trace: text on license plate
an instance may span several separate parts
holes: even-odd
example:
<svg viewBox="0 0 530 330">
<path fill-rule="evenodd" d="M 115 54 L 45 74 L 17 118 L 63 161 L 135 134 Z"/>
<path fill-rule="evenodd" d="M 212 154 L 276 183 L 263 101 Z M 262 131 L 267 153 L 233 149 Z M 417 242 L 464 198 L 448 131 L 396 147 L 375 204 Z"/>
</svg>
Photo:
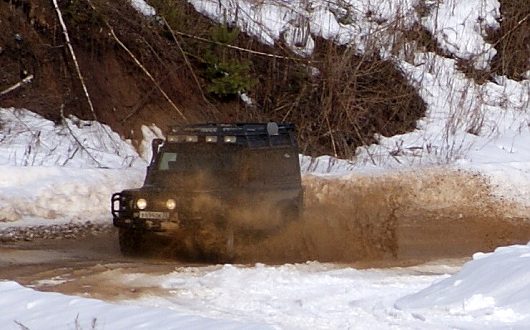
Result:
<svg viewBox="0 0 530 330">
<path fill-rule="evenodd" d="M 169 217 L 169 212 L 163 212 L 145 211 L 140 211 L 139 214 L 139 218 L 148 219 L 168 219 Z"/>
</svg>

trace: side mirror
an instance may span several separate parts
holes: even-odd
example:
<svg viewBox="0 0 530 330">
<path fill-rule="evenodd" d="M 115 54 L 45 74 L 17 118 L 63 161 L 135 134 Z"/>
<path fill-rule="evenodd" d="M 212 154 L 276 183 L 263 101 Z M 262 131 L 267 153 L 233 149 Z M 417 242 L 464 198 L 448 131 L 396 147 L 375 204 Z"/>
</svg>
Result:
<svg viewBox="0 0 530 330">
<path fill-rule="evenodd" d="M 152 140 L 152 160 L 155 159 L 159 151 L 160 146 L 164 143 L 164 140 L 159 138 L 156 138 Z"/>
<path fill-rule="evenodd" d="M 160 147 L 164 142 L 164 140 L 159 138 L 154 138 L 156 139 L 153 139 L 151 144 L 152 150 L 152 155 L 150 163 L 147 167 L 146 176 L 144 182 L 144 184 L 148 184 L 151 180 L 151 174 L 154 167 L 154 163 L 159 151 Z"/>
</svg>

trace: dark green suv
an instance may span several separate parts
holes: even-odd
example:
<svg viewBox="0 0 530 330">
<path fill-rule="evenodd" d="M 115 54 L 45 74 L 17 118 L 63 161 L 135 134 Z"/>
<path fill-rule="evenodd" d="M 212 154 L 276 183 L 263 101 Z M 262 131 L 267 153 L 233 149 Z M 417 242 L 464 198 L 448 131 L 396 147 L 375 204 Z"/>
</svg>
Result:
<svg viewBox="0 0 530 330">
<path fill-rule="evenodd" d="M 143 239 L 148 232 L 172 237 L 176 240 L 188 241 L 200 255 L 226 260 L 234 256 L 234 241 L 246 234 L 265 234 L 273 232 L 289 222 L 297 219 L 302 211 L 303 195 L 295 128 L 293 124 L 278 124 L 272 123 L 201 124 L 172 128 L 165 141 L 159 139 L 153 140 L 153 158 L 148 168 L 143 188 L 125 190 L 112 196 L 111 206 L 114 225 L 119 228 L 120 249 L 124 255 L 133 255 L 141 252 Z"/>
</svg>

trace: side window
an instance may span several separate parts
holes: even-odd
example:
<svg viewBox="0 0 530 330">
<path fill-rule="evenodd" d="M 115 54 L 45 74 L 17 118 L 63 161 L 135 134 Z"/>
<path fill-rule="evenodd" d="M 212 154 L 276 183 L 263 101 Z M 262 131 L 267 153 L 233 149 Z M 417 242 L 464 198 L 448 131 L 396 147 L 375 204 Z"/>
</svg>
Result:
<svg viewBox="0 0 530 330">
<path fill-rule="evenodd" d="M 299 170 L 298 169 L 298 161 L 299 163 L 298 155 L 297 153 L 290 150 L 286 150 L 282 152 L 281 153 L 281 161 L 284 165 L 283 167 L 285 172 L 283 173 L 286 175 L 297 175 Z"/>
<path fill-rule="evenodd" d="M 264 170 L 269 172 L 269 175 L 280 177 L 283 176 L 288 176 L 292 175 L 297 174 L 297 166 L 296 162 L 298 161 L 293 152 L 289 150 L 280 150 L 276 151 L 271 151 L 268 157 L 269 161 L 271 164 L 270 168 Z"/>
<path fill-rule="evenodd" d="M 165 152 L 164 152 L 161 157 L 161 159 L 158 168 L 160 170 L 168 170 L 170 167 L 170 162 L 176 162 L 177 158 L 177 153 Z"/>
<path fill-rule="evenodd" d="M 249 153 L 246 161 L 242 167 L 242 177 L 246 180 L 266 179 L 267 178 L 289 176 L 298 174 L 298 169 L 297 165 L 298 159 L 296 153 L 290 150 L 273 150 L 275 151 L 268 150 L 266 151 L 263 150 L 259 151 L 253 151 Z"/>
</svg>

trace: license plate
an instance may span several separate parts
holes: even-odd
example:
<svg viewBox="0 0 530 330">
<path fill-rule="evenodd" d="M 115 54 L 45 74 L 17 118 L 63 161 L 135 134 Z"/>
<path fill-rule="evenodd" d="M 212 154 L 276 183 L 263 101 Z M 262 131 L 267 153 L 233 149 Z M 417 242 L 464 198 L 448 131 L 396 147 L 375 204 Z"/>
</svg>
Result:
<svg viewBox="0 0 530 330">
<path fill-rule="evenodd" d="M 144 211 L 140 211 L 139 214 L 139 218 L 146 219 L 169 219 L 169 212 L 164 212 Z"/>
</svg>

